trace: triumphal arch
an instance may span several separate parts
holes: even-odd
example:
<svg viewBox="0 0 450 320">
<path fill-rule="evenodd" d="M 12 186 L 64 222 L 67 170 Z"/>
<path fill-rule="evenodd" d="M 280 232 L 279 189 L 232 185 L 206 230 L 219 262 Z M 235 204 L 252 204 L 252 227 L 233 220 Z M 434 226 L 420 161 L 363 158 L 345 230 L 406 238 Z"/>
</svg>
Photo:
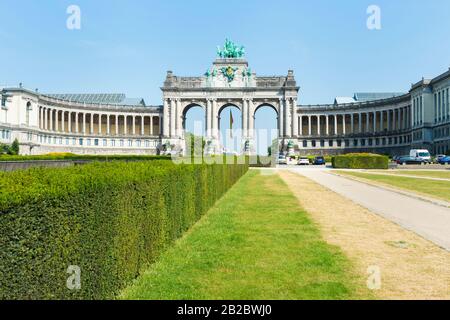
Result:
<svg viewBox="0 0 450 320">
<path fill-rule="evenodd" d="M 162 88 L 164 103 L 162 140 L 163 144 L 182 149 L 185 145 L 184 137 L 186 113 L 191 107 L 202 107 L 205 111 L 205 126 L 207 150 L 208 153 L 216 154 L 221 152 L 220 141 L 220 114 L 223 109 L 229 106 L 236 106 L 242 112 L 242 150 L 247 153 L 252 153 L 255 136 L 255 113 L 260 107 L 269 106 L 277 112 L 278 137 L 281 142 L 291 139 L 298 130 L 297 111 L 298 88 L 295 80 L 293 71 L 289 70 L 286 76 L 260 76 L 253 72 L 245 58 L 245 49 L 226 39 L 224 47 L 217 50 L 217 57 L 210 68 L 202 76 L 192 77 L 184 77 L 175 75 L 172 71 L 168 71 L 166 79 Z"/>
</svg>

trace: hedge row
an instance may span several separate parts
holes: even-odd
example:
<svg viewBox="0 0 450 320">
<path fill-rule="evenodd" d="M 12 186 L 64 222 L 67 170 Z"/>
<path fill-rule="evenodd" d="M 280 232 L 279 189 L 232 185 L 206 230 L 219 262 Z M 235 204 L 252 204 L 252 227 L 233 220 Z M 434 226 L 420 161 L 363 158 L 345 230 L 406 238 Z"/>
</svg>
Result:
<svg viewBox="0 0 450 320">
<path fill-rule="evenodd" d="M 389 157 L 375 154 L 366 154 L 362 153 L 360 154 L 353 154 L 339 155 L 332 158 L 332 162 L 333 168 L 337 168 L 340 169 L 344 168 L 349 169 L 388 169 L 389 161 Z"/>
<path fill-rule="evenodd" d="M 0 161 L 24 161 L 47 160 L 79 160 L 102 161 L 125 160 L 132 161 L 155 160 L 170 160 L 170 157 L 166 156 L 135 155 L 113 155 L 109 156 L 99 155 L 78 155 L 67 153 L 42 155 L 29 156 L 11 155 L 0 155 Z"/>
<path fill-rule="evenodd" d="M 119 291 L 133 279 L 169 245 L 177 239 L 211 207 L 248 169 L 248 165 L 177 165 L 167 161 L 129 163 L 123 162 L 95 163 L 84 166 L 61 169 L 36 169 L 0 174 L 0 299 L 102 299 L 115 297 Z M 68 290 L 67 283 L 69 266 L 78 266 L 81 271 L 81 290 Z"/>
</svg>

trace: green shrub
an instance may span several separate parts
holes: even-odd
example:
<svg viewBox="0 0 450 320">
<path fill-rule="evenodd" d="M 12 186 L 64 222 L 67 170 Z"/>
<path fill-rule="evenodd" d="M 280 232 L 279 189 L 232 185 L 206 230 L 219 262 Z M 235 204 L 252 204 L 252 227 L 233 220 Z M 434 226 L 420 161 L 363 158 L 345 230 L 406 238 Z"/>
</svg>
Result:
<svg viewBox="0 0 450 320">
<path fill-rule="evenodd" d="M 332 162 L 333 168 L 344 169 L 342 168 L 353 169 L 388 169 L 389 158 L 385 156 L 374 154 L 366 154 L 363 153 L 359 154 L 349 154 L 336 156 L 332 158 Z"/>
<path fill-rule="evenodd" d="M 154 262 L 161 252 L 178 238 L 192 225 L 247 171 L 247 165 L 176 165 L 169 161 L 97 163 L 61 169 L 45 169 L 39 168 L 0 174 L 0 299 L 97 299 L 114 298 L 120 290 L 139 274 L 148 264 Z M 66 273 L 70 264 L 81 267 L 81 290 L 69 290 L 66 286 L 67 279 L 70 275 Z"/>
<path fill-rule="evenodd" d="M 0 155 L 0 161 L 24 161 L 47 160 L 71 160 L 76 161 L 76 160 L 99 161 L 112 161 L 117 160 L 132 161 L 155 160 L 168 160 L 172 159 L 168 156 L 135 155 L 78 155 L 67 153 L 60 153 L 62 154 L 54 153 L 56 154 L 40 155 L 31 156 L 9 155 Z"/>
</svg>

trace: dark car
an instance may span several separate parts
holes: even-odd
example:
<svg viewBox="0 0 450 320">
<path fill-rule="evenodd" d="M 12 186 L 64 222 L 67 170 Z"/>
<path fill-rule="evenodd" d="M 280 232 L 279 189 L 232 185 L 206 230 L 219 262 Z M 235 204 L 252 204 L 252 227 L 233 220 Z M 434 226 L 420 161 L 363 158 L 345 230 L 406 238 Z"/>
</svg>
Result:
<svg viewBox="0 0 450 320">
<path fill-rule="evenodd" d="M 450 164 L 450 156 L 446 156 L 438 158 L 437 162 L 440 164 L 444 165 L 446 164 Z"/>
<path fill-rule="evenodd" d="M 396 160 L 397 164 L 402 165 L 412 164 L 416 164 L 421 165 L 426 163 L 427 161 L 419 157 L 405 156 L 401 156 L 403 157 L 400 157 Z"/>
<path fill-rule="evenodd" d="M 315 157 L 313 164 L 316 165 L 325 165 L 326 163 L 325 158 L 321 156 L 317 156 L 319 157 Z"/>
</svg>

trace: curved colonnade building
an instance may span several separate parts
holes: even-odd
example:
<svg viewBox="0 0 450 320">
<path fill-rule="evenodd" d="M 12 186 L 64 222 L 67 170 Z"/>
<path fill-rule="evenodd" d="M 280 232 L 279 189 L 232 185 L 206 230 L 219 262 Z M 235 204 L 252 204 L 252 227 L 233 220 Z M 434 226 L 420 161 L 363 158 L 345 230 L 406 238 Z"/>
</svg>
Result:
<svg viewBox="0 0 450 320">
<path fill-rule="evenodd" d="M 80 154 L 157 154 L 174 150 L 183 151 L 186 113 L 191 107 L 199 106 L 205 109 L 205 130 L 209 153 L 220 153 L 220 113 L 226 106 L 234 106 L 242 112 L 243 151 L 251 153 L 256 135 L 254 128 L 255 113 L 260 107 L 269 106 L 277 112 L 280 150 L 286 150 L 289 144 L 299 154 L 333 154 L 347 152 L 372 152 L 396 155 L 405 154 L 412 148 L 425 148 L 436 154 L 443 153 L 450 149 L 450 106 L 449 102 L 450 70 L 431 80 L 423 80 L 413 85 L 408 93 L 359 93 L 350 98 L 337 98 L 331 105 L 299 105 L 299 89 L 292 70 L 285 76 L 262 77 L 252 72 L 244 58 L 229 58 L 219 57 L 202 77 L 177 77 L 169 70 L 162 89 L 164 103 L 160 106 L 147 106 L 143 99 L 127 99 L 124 94 L 42 94 L 19 87 L 1 89 L 0 128 L 0 143 L 10 143 L 17 138 L 21 146 L 21 154 L 44 154 L 54 152 L 70 152 Z"/>
</svg>

